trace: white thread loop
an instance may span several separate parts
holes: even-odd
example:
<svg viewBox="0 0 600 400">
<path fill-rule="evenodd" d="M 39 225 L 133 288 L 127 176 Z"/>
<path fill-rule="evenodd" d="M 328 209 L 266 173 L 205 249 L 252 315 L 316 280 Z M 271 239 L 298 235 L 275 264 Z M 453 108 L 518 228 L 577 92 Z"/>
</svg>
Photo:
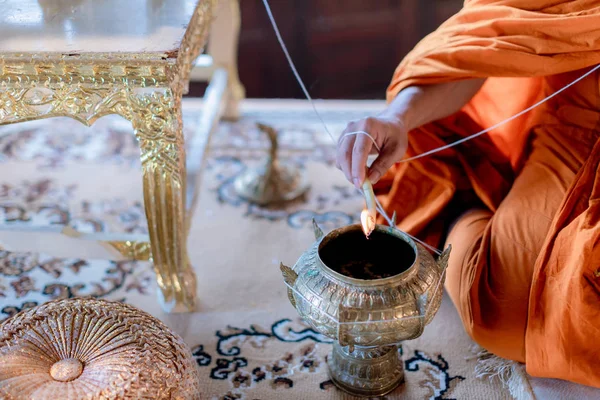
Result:
<svg viewBox="0 0 600 400">
<path fill-rule="evenodd" d="M 344 134 L 340 139 L 342 139 L 349 136 L 353 136 L 361 134 L 367 136 L 372 142 L 374 146 L 377 150 L 379 152 L 381 151 L 380 148 L 373 137 L 368 133 L 364 131 L 356 131 L 352 132 L 349 132 Z"/>
</svg>

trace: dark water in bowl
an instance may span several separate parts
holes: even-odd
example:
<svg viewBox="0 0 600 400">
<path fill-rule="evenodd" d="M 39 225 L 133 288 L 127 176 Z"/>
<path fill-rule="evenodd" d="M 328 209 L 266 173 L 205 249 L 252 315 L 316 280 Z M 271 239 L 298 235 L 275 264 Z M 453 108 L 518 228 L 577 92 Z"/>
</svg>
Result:
<svg viewBox="0 0 600 400">
<path fill-rule="evenodd" d="M 350 278 L 366 280 L 381 279 L 399 274 L 407 270 L 415 262 L 415 254 L 411 246 L 403 240 L 391 235 L 374 230 L 368 240 L 360 228 L 346 232 L 321 243 L 319 251 L 320 258 L 326 266 L 335 271 Z"/>
</svg>

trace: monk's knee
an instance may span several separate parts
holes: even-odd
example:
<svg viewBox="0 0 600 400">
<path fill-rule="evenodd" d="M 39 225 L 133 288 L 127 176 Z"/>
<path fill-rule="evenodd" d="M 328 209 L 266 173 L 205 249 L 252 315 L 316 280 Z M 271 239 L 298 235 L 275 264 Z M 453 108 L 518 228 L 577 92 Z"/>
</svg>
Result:
<svg viewBox="0 0 600 400">
<path fill-rule="evenodd" d="M 468 292 L 470 288 L 470 278 L 472 274 L 473 263 L 471 261 L 477 255 L 481 238 L 492 216 L 491 212 L 484 210 L 470 210 L 457 219 L 453 224 L 447 239 L 445 247 L 450 244 L 452 248 L 446 273 L 445 287 L 449 295 L 462 318 L 462 314 L 469 314 L 470 310 L 468 306 Z"/>
<path fill-rule="evenodd" d="M 481 271 L 489 268 L 486 262 L 489 258 L 485 254 L 496 251 L 483 243 L 484 233 L 489 230 L 493 230 L 492 213 L 486 210 L 471 210 L 459 218 L 453 226 L 448 236 L 447 243 L 452 245 L 452 250 L 448 264 L 445 287 L 460 317 L 466 332 L 474 341 L 491 352 L 502 357 L 519 360 L 521 353 L 521 340 L 517 339 L 520 322 L 509 318 L 505 318 L 494 302 L 489 299 L 487 295 L 474 288 L 479 288 Z"/>
<path fill-rule="evenodd" d="M 499 324 L 489 324 L 466 316 L 463 320 L 465 331 L 474 342 L 491 353 L 502 358 L 524 363 L 525 361 L 524 332 L 520 324 L 508 322 L 504 322 Z"/>
</svg>

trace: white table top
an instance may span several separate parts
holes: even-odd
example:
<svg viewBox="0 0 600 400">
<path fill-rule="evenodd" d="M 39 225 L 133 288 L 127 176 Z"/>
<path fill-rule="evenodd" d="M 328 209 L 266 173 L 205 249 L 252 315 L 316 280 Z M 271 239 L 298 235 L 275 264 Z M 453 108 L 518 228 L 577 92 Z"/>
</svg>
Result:
<svg viewBox="0 0 600 400">
<path fill-rule="evenodd" d="M 0 53 L 13 52 L 36 53 L 40 52 L 81 53 L 99 52 L 154 53 L 167 53 L 178 49 L 197 2 L 202 0 L 0 0 Z"/>
</svg>

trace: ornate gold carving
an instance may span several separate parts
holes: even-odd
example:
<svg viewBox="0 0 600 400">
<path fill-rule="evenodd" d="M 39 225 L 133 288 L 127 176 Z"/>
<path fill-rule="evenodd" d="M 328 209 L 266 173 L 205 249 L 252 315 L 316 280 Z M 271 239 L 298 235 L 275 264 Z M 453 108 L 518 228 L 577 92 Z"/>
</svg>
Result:
<svg viewBox="0 0 600 400">
<path fill-rule="evenodd" d="M 132 93 L 128 96 L 133 127 L 141 149 L 144 189 L 144 201 L 153 255 L 154 267 L 164 302 L 163 307 L 175 312 L 193 311 L 196 304 L 196 279 L 188 260 L 187 253 L 185 222 L 185 188 L 186 184 L 185 153 L 181 116 L 181 98 L 168 90 L 161 92 L 155 92 L 148 94 L 138 94 Z"/>
<path fill-rule="evenodd" d="M 141 150 L 143 167 L 158 168 L 162 169 L 177 180 L 177 184 L 181 185 L 185 182 L 181 175 L 185 162 L 184 141 L 182 130 L 180 97 L 175 98 L 170 89 L 165 91 L 138 95 L 131 93 L 128 99 L 131 113 L 131 119 Z"/>
<path fill-rule="evenodd" d="M 185 223 L 185 156 L 181 117 L 181 95 L 187 88 L 188 78 L 193 62 L 205 45 L 216 0 L 203 0 L 198 2 L 179 49 L 170 53 L 90 53 L 72 54 L 50 53 L 6 53 L 0 55 L 0 125 L 50 117 L 70 117 L 88 126 L 104 115 L 117 114 L 131 120 L 140 145 L 143 170 L 144 198 L 152 251 L 139 242 L 128 245 L 112 243 L 113 247 L 138 259 L 152 256 L 158 283 L 164 302 L 163 308 L 169 311 L 189 311 L 194 309 L 196 301 L 196 280 L 187 256 Z"/>
<path fill-rule="evenodd" d="M 152 260 L 151 245 L 149 242 L 123 241 L 111 241 L 106 243 L 116 250 L 125 257 L 129 259 L 140 261 L 147 261 Z"/>
<path fill-rule="evenodd" d="M 183 39 L 179 51 L 177 55 L 175 79 L 173 88 L 176 93 L 187 93 L 188 89 L 189 75 L 191 71 L 193 62 L 198 57 L 205 45 L 210 28 L 210 22 L 213 17 L 213 11 L 215 10 L 218 0 L 203 0 L 199 1 Z"/>
<path fill-rule="evenodd" d="M 127 117 L 128 115 L 126 96 L 126 90 L 118 86 L 110 88 L 87 88 L 80 86 L 66 86 L 55 89 L 34 86 L 27 88 L 13 88 L 0 91 L 0 121 L 4 124 L 59 116 L 70 117 L 88 126 L 104 115 L 117 114 Z"/>
<path fill-rule="evenodd" d="M 4 124 L 51 117 L 71 117 L 88 126 L 104 115 L 117 114 L 128 117 L 126 95 L 128 91 L 137 88 L 169 88 L 175 66 L 174 60 L 156 55 L 134 55 L 126 56 L 106 53 L 76 57 L 67 57 L 59 55 L 30 56 L 22 55 L 0 55 L 0 123 Z"/>
<path fill-rule="evenodd" d="M 13 54 L 5 53 L 0 55 L 0 75 L 5 87 L 28 87 L 42 85 L 46 87 L 59 87 L 66 84 L 71 85 L 111 85 L 118 84 L 141 87 L 161 86 L 169 82 L 176 60 L 168 58 L 166 54 L 89 53 L 79 56 L 70 56 L 52 53 L 40 54 Z"/>
<path fill-rule="evenodd" d="M 137 88 L 168 88 L 178 95 L 187 90 L 188 77 L 194 61 L 205 45 L 216 0 L 199 1 L 179 49 L 175 54 L 155 53 L 90 53 L 72 54 L 50 53 L 8 53 L 0 54 L 0 124 L 12 123 L 42 118 L 68 116 L 89 126 L 103 115 L 116 114 L 127 116 L 122 107 L 125 92 Z"/>
</svg>

